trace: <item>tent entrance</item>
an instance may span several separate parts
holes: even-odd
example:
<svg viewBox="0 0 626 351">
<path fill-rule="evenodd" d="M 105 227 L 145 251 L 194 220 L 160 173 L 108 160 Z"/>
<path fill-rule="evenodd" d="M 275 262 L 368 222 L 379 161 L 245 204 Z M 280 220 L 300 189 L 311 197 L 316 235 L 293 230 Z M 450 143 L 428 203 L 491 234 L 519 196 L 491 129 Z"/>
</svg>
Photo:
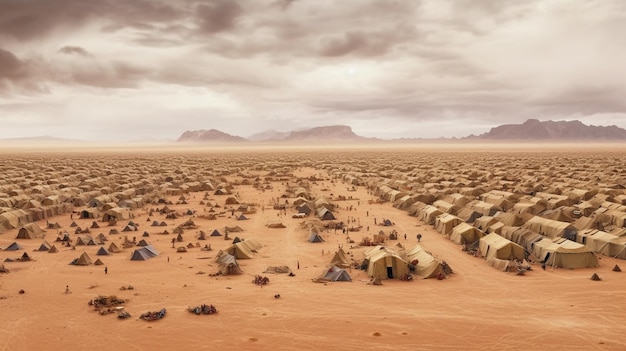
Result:
<svg viewBox="0 0 626 351">
<path fill-rule="evenodd" d="M 393 279 L 394 278 L 393 275 L 393 267 L 387 267 L 387 276 L 389 279 Z"/>
</svg>

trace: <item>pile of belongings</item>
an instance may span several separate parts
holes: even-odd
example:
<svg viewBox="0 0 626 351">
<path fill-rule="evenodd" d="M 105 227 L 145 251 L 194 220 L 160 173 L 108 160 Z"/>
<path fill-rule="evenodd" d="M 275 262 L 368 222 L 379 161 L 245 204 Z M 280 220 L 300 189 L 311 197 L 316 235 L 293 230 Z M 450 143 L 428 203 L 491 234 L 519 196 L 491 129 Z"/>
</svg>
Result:
<svg viewBox="0 0 626 351">
<path fill-rule="evenodd" d="M 151 312 L 147 312 L 141 315 L 139 318 L 148 321 L 153 321 L 164 318 L 164 317 L 166 313 L 166 309 L 164 308 L 159 311 Z"/>
<path fill-rule="evenodd" d="M 218 312 L 216 307 L 215 306 L 211 304 L 211 305 L 202 304 L 201 306 L 189 307 L 188 306 L 188 311 L 197 315 L 203 314 L 207 315 L 210 314 L 214 314 Z"/>
</svg>

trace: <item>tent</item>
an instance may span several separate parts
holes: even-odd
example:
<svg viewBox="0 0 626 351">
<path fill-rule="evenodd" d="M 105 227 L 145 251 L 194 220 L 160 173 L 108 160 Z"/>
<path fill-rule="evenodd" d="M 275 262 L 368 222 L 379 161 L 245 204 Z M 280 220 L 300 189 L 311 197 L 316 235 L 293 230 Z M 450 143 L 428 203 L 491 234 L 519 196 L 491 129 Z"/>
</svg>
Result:
<svg viewBox="0 0 626 351">
<path fill-rule="evenodd" d="M 424 250 L 421 246 L 417 245 L 417 246 L 410 250 L 406 254 L 407 258 L 407 262 L 408 262 L 415 267 L 415 273 L 424 279 L 431 278 L 436 278 L 440 273 L 445 274 L 444 269 L 442 264 L 437 260 L 428 252 Z"/>
<path fill-rule="evenodd" d="M 317 213 L 318 217 L 322 220 L 334 220 L 336 219 L 334 215 L 330 210 L 325 207 L 320 207 L 319 209 L 318 207 Z"/>
<path fill-rule="evenodd" d="M 48 251 L 48 253 L 58 253 L 59 250 L 57 249 L 55 245 L 52 245 Z"/>
<path fill-rule="evenodd" d="M 447 213 L 443 213 L 435 219 L 435 227 L 438 232 L 445 235 L 450 235 L 454 227 L 463 222 L 463 220 L 456 216 Z"/>
<path fill-rule="evenodd" d="M 428 224 L 433 225 L 435 224 L 436 218 L 442 214 L 444 213 L 436 207 L 431 205 L 426 205 L 423 209 L 419 214 L 418 218 L 422 221 Z"/>
<path fill-rule="evenodd" d="M 40 238 L 44 236 L 44 231 L 35 223 L 29 223 L 24 225 L 24 226 L 20 228 L 16 237 L 18 239 L 31 239 Z"/>
<path fill-rule="evenodd" d="M 94 263 L 94 265 L 102 265 L 104 264 L 100 258 L 98 258 Z"/>
<path fill-rule="evenodd" d="M 320 277 L 319 277 L 314 281 L 321 282 L 328 281 L 332 282 L 339 281 L 352 281 L 352 280 L 348 272 L 344 269 L 340 268 L 336 266 L 332 266 L 323 271 Z"/>
<path fill-rule="evenodd" d="M 242 232 L 243 230 L 242 228 L 238 226 L 230 227 L 226 226 L 225 229 L 225 231 L 229 233 L 234 232 Z"/>
<path fill-rule="evenodd" d="M 495 258 L 502 260 L 524 260 L 524 248 L 517 244 L 495 233 L 492 233 L 480 238 L 479 247 L 483 255 L 488 262 Z"/>
<path fill-rule="evenodd" d="M 105 256 L 110 254 L 109 251 L 107 251 L 104 247 L 100 247 L 96 254 L 96 255 L 101 256 Z"/>
<path fill-rule="evenodd" d="M 543 239 L 543 236 L 530 230 L 519 227 L 507 226 L 503 226 L 500 233 L 501 236 L 518 244 L 524 248 L 527 252 L 532 252 L 533 244 L 535 242 Z"/>
<path fill-rule="evenodd" d="M 578 242 L 583 244 L 592 250 L 603 255 L 622 259 L 626 259 L 626 238 L 621 238 L 607 232 L 591 229 L 593 230 L 586 230 L 579 232 L 577 238 Z"/>
<path fill-rule="evenodd" d="M 148 245 L 139 248 L 135 250 L 134 251 L 131 256 L 131 260 L 146 260 L 159 255 L 158 251 L 151 246 L 152 245 Z"/>
<path fill-rule="evenodd" d="M 108 222 L 112 220 L 120 221 L 123 220 L 127 220 L 131 218 L 131 210 L 127 208 L 116 207 L 108 210 L 103 214 L 102 219 L 103 222 Z"/>
<path fill-rule="evenodd" d="M 229 247 L 224 250 L 227 253 L 234 256 L 235 258 L 240 259 L 249 259 L 253 258 L 253 251 L 245 245 L 244 246 L 243 241 L 233 244 Z"/>
<path fill-rule="evenodd" d="M 563 238 L 556 238 L 552 240 L 548 238 L 544 238 L 534 243 L 533 248 L 533 254 L 538 260 L 554 267 L 569 268 L 588 268 L 597 267 L 599 264 L 598 258 L 591 249 L 582 244 Z"/>
<path fill-rule="evenodd" d="M 44 251 L 46 252 L 50 250 L 51 246 L 47 241 L 44 241 L 37 250 L 38 251 Z"/>
<path fill-rule="evenodd" d="M 367 273 L 371 278 L 386 279 L 398 279 L 404 277 L 409 271 L 407 262 L 394 251 L 388 248 L 381 246 L 377 246 L 371 250 L 370 250 L 365 253 L 368 262 Z"/>
<path fill-rule="evenodd" d="M 317 232 L 311 231 L 310 235 L 309 236 L 308 241 L 312 243 L 317 243 L 324 242 L 324 240 Z"/>
<path fill-rule="evenodd" d="M 23 249 L 21 245 L 20 246 L 17 242 L 13 242 L 13 243 L 9 245 L 9 246 L 5 248 L 5 251 L 14 251 L 21 250 Z"/>
<path fill-rule="evenodd" d="M 235 219 L 239 220 L 248 220 L 248 218 L 243 214 L 242 214 Z"/>
<path fill-rule="evenodd" d="M 335 254 L 331 260 L 330 263 L 332 266 L 336 266 L 342 268 L 346 268 L 350 266 L 350 262 L 344 251 L 340 248 Z"/>
<path fill-rule="evenodd" d="M 116 253 L 121 252 L 120 248 L 113 242 L 110 244 L 107 251 L 114 253 Z"/>
<path fill-rule="evenodd" d="M 220 251 L 217 256 L 216 261 L 220 265 L 219 272 L 223 275 L 239 275 L 243 273 L 243 272 L 237 262 L 236 257 L 225 252 Z"/>
<path fill-rule="evenodd" d="M 214 229 L 210 235 L 211 236 L 222 236 L 222 235 L 216 228 L 215 231 Z"/>
<path fill-rule="evenodd" d="M 450 239 L 454 242 L 458 244 L 470 244 L 475 242 L 485 235 L 484 233 L 475 227 L 464 222 L 461 222 L 451 230 Z"/>
<path fill-rule="evenodd" d="M 76 265 L 84 266 L 92 264 L 93 261 L 92 260 L 86 252 L 83 252 L 79 258 L 74 260 L 73 260 L 71 264 Z"/>
<path fill-rule="evenodd" d="M 576 237 L 577 229 L 569 223 L 543 218 L 538 216 L 534 216 L 525 223 L 522 227 L 528 229 L 545 236 L 551 239 L 558 237 L 563 237 L 569 239 L 575 239 Z"/>
<path fill-rule="evenodd" d="M 136 245 L 137 246 L 144 247 L 150 245 L 145 239 L 143 239 L 139 241 Z"/>
</svg>

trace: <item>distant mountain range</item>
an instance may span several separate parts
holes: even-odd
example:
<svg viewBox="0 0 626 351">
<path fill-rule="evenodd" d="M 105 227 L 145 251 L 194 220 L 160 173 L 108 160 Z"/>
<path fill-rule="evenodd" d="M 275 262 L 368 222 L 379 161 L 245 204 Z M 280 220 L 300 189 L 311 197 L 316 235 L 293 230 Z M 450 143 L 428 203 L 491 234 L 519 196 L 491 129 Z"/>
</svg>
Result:
<svg viewBox="0 0 626 351">
<path fill-rule="evenodd" d="M 281 132 L 270 130 L 260 133 L 255 134 L 247 138 L 236 136 L 213 129 L 207 130 L 186 131 L 178 138 L 177 142 L 207 142 L 224 143 L 248 141 L 259 142 L 279 142 L 284 141 L 288 142 L 309 141 L 320 141 L 349 142 L 374 140 L 378 139 L 362 137 L 353 132 L 351 127 L 343 125 L 334 125 L 332 126 L 323 126 L 287 132 Z"/>
<path fill-rule="evenodd" d="M 544 141 L 551 140 L 574 141 L 578 140 L 593 141 L 620 140 L 626 140 L 626 130 L 615 126 L 600 126 L 586 125 L 577 120 L 571 121 L 540 121 L 536 119 L 530 119 L 521 124 L 510 124 L 498 126 L 493 128 L 487 133 L 476 136 L 470 136 L 464 139 L 497 140 L 531 140 L 535 141 L 544 140 Z"/>
<path fill-rule="evenodd" d="M 448 141 L 452 140 L 461 141 L 487 141 L 491 140 L 498 141 L 626 141 L 626 130 L 615 126 L 600 126 L 586 125 L 579 121 L 540 121 L 536 119 L 530 119 L 521 124 L 513 124 L 501 125 L 493 128 L 488 132 L 477 136 L 473 135 L 462 138 L 447 139 L 443 138 L 432 139 L 416 138 L 408 138 L 396 139 L 387 141 L 407 142 L 418 141 Z M 214 129 L 206 130 L 186 131 L 178 138 L 177 142 L 207 142 L 211 143 L 250 142 L 272 142 L 325 141 L 342 142 L 385 141 L 381 139 L 359 136 L 353 132 L 351 127 L 343 125 L 334 125 L 332 126 L 324 126 L 287 132 L 280 132 L 272 130 L 254 134 L 246 138 L 231 135 Z"/>
</svg>

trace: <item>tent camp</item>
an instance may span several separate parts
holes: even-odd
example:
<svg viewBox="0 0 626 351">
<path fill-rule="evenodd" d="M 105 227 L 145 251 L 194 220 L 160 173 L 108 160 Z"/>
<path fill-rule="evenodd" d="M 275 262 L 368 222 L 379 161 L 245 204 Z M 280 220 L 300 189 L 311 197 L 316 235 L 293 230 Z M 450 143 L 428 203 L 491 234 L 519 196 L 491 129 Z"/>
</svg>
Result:
<svg viewBox="0 0 626 351">
<path fill-rule="evenodd" d="M 590 268 L 599 266 L 599 262 L 597 257 L 592 250 L 579 243 L 563 238 L 556 238 L 552 240 L 548 238 L 544 238 L 534 243 L 532 253 L 538 260 L 550 266 L 564 268 Z"/>
<path fill-rule="evenodd" d="M 470 244 L 475 242 L 485 235 L 482 231 L 475 227 L 471 225 L 464 222 L 461 222 L 451 230 L 450 239 L 454 242 L 458 244 Z"/>
<path fill-rule="evenodd" d="M 381 246 L 377 246 L 365 253 L 367 263 L 367 273 L 371 278 L 386 279 L 399 279 L 407 275 L 409 271 L 407 262 L 394 251 L 388 248 Z"/>
<path fill-rule="evenodd" d="M 422 247 L 418 245 L 406 253 L 407 258 L 407 262 L 408 262 L 415 267 L 415 273 L 424 279 L 431 278 L 435 278 L 440 274 L 438 273 L 444 274 L 444 269 L 441 263 L 434 258 L 429 252 L 425 251 Z"/>
<path fill-rule="evenodd" d="M 41 238 L 45 235 L 43 230 L 35 223 L 29 223 L 24 225 L 24 226 L 20 228 L 16 237 L 18 239 L 30 239 Z"/>
<path fill-rule="evenodd" d="M 149 245 L 138 248 L 132 253 L 130 260 L 139 260 L 141 261 L 149 259 L 159 255 L 158 251 L 151 246 L 152 245 Z"/>
</svg>

